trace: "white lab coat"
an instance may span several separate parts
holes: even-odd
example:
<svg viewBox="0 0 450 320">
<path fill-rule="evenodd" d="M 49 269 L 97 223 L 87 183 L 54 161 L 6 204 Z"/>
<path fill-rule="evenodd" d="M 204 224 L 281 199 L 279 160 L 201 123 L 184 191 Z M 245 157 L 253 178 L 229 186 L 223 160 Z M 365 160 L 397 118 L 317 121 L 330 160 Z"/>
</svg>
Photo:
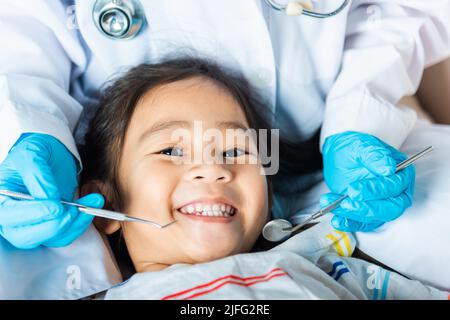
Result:
<svg viewBox="0 0 450 320">
<path fill-rule="evenodd" d="M 135 39 L 124 41 L 116 41 L 105 37 L 95 27 L 91 14 L 95 0 L 78 0 L 73 7 L 70 1 L 44 0 L 0 0 L 0 154 L 0 162 L 4 159 L 11 147 L 23 132 L 38 132 L 50 134 L 62 141 L 75 156 L 79 157 L 73 135 L 83 109 L 95 102 L 99 87 L 116 73 L 139 63 L 157 61 L 168 54 L 195 53 L 218 59 L 224 64 L 242 69 L 247 77 L 261 90 L 292 135 L 305 139 L 322 125 L 321 142 L 329 135 L 348 130 L 355 130 L 373 134 L 396 147 L 400 146 L 414 125 L 416 117 L 413 112 L 394 106 L 402 96 L 413 93 L 418 86 L 424 67 L 450 55 L 450 0 L 356 0 L 336 17 L 323 20 L 306 17 L 288 17 L 269 8 L 262 0 L 163 0 L 142 0 L 149 24 Z M 336 6 L 336 1 L 316 1 L 317 9 L 327 11 Z"/>
</svg>

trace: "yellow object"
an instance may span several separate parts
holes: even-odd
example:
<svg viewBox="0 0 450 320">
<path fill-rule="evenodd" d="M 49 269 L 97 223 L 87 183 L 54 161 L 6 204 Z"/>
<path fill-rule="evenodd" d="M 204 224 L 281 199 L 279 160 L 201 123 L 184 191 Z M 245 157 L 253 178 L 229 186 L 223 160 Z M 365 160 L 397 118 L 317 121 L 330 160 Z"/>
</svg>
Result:
<svg viewBox="0 0 450 320">
<path fill-rule="evenodd" d="M 314 8 L 313 4 L 311 0 L 302 0 L 298 2 L 302 5 L 302 6 L 304 9 L 309 10 L 310 10 L 310 11 L 314 9 Z"/>
<path fill-rule="evenodd" d="M 302 0 L 304 1 L 293 2 L 289 2 L 286 6 L 285 11 L 288 16 L 297 16 L 301 15 L 304 9 L 308 10 L 312 10 L 313 9 L 313 5 L 311 1 L 312 0 Z"/>
<path fill-rule="evenodd" d="M 336 236 L 330 233 L 326 235 L 326 239 L 327 238 L 332 241 L 332 245 L 336 250 L 339 256 L 351 256 L 353 252 L 350 240 L 347 233 L 336 230 L 334 232 L 339 236 Z M 343 248 L 347 249 L 345 250 L 345 252 Z"/>
<path fill-rule="evenodd" d="M 303 11 L 303 7 L 300 3 L 296 2 L 290 2 L 286 7 L 285 11 L 288 16 L 297 16 L 301 15 Z"/>
</svg>

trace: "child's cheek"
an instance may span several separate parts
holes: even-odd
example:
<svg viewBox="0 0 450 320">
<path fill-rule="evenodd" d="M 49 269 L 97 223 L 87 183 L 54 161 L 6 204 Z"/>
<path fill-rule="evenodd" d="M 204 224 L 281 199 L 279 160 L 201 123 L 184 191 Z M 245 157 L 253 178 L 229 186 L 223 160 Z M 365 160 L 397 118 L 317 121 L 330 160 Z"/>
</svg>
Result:
<svg viewBox="0 0 450 320">
<path fill-rule="evenodd" d="M 172 206 L 171 199 L 172 194 L 179 180 L 177 177 L 177 167 L 170 161 L 161 160 L 157 161 L 148 161 L 145 165 L 140 167 L 138 172 L 135 173 L 129 187 L 129 204 L 130 214 L 138 216 L 156 219 L 163 221 L 167 220 L 167 215 L 171 213 Z"/>
<path fill-rule="evenodd" d="M 241 191 L 241 195 L 244 200 L 246 208 L 245 217 L 243 217 L 244 222 L 244 226 L 248 233 L 254 235 L 259 233 L 269 216 L 269 191 L 266 176 L 262 175 L 259 166 L 255 165 L 247 166 L 242 168 L 241 172 L 237 173 L 239 183 Z"/>
</svg>

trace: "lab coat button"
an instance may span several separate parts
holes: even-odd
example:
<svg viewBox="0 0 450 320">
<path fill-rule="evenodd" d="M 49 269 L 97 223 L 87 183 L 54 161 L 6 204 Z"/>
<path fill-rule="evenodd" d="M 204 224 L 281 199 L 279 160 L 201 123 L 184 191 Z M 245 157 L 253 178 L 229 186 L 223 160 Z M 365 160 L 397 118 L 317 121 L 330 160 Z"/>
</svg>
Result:
<svg viewBox="0 0 450 320">
<path fill-rule="evenodd" d="M 270 71 L 267 69 L 261 68 L 256 71 L 255 74 L 253 78 L 254 84 L 258 86 L 267 86 L 271 84 L 272 78 Z"/>
</svg>

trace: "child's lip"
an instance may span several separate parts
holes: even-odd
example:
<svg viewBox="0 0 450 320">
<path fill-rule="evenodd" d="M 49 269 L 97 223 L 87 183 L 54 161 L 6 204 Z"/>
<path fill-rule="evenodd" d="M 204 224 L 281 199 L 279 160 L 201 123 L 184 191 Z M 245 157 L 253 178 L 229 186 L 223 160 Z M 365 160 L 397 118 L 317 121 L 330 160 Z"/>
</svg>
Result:
<svg viewBox="0 0 450 320">
<path fill-rule="evenodd" d="M 190 219 L 199 221 L 203 222 L 222 223 L 229 223 L 234 220 L 235 216 L 236 215 L 226 217 L 224 216 L 218 216 L 220 217 L 214 216 L 204 216 L 193 214 L 186 214 L 182 213 L 178 210 L 177 209 L 177 213 L 188 219 Z"/>
<path fill-rule="evenodd" d="M 222 197 L 215 197 L 213 198 L 203 198 L 188 202 L 185 204 L 177 208 L 177 211 L 185 215 L 197 217 L 204 218 L 210 217 L 215 219 L 220 218 L 229 218 L 235 215 L 238 211 L 235 205 L 232 204 L 229 200 Z"/>
<path fill-rule="evenodd" d="M 198 203 L 213 204 L 218 203 L 222 203 L 230 206 L 237 210 L 236 206 L 228 199 L 223 197 L 210 197 L 206 198 L 200 198 L 187 202 L 184 204 L 178 207 L 177 210 L 178 210 L 186 206 L 191 205 Z"/>
</svg>

